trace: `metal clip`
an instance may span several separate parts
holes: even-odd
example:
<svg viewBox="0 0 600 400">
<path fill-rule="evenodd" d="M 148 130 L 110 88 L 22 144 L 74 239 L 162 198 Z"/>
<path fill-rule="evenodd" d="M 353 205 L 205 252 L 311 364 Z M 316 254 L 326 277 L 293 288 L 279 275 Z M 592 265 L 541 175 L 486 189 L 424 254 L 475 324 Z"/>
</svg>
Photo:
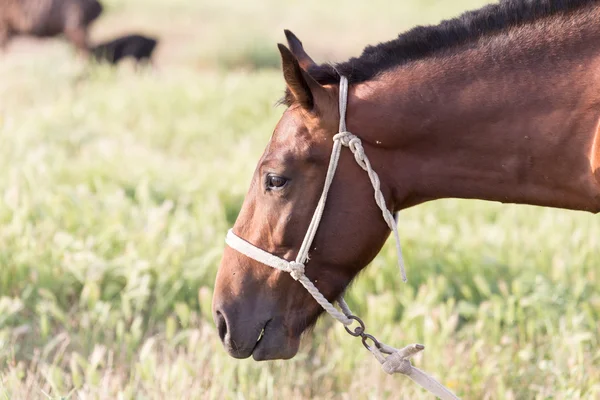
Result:
<svg viewBox="0 0 600 400">
<path fill-rule="evenodd" d="M 345 328 L 348 333 L 354 337 L 361 337 L 363 344 L 367 350 L 371 351 L 371 348 L 368 343 L 368 340 L 371 340 L 373 344 L 377 349 L 381 349 L 381 345 L 379 341 L 375 337 L 371 335 L 366 333 L 366 327 L 363 321 L 359 318 L 353 315 L 349 315 L 348 318 L 357 321 L 360 325 L 353 329 L 355 331 L 350 330 L 346 325 Z"/>
</svg>

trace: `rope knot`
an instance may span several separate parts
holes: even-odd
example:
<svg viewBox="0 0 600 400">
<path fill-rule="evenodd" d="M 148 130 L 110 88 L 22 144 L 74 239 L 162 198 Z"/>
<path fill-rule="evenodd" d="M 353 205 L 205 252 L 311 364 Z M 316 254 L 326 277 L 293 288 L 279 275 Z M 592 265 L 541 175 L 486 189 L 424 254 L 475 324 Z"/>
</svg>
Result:
<svg viewBox="0 0 600 400">
<path fill-rule="evenodd" d="M 289 272 L 293 279 L 297 281 L 302 278 L 303 275 L 304 277 L 305 268 L 304 264 L 293 261 L 289 263 Z"/>
<path fill-rule="evenodd" d="M 345 131 L 337 133 L 333 138 L 335 140 L 333 141 L 338 140 L 342 143 L 341 144 L 347 147 L 350 147 L 352 142 L 356 140 L 360 141 L 357 136 L 356 136 L 350 132 Z"/>
<path fill-rule="evenodd" d="M 387 357 L 384 363 L 382 363 L 382 368 L 386 373 L 390 375 L 397 373 L 405 375 L 410 375 L 412 371 L 413 367 L 409 359 L 404 357 L 399 353 L 393 353 Z"/>
</svg>

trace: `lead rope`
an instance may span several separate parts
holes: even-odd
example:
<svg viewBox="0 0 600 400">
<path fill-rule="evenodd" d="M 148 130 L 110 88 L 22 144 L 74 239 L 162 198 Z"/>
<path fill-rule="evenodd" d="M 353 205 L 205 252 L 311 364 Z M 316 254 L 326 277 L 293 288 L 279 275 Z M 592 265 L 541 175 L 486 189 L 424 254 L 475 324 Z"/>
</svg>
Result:
<svg viewBox="0 0 600 400">
<path fill-rule="evenodd" d="M 404 261 L 401 248 L 401 244 L 396 222 L 394 216 L 388 209 L 382 192 L 379 178 L 377 174 L 373 169 L 369 160 L 366 155 L 361 141 L 358 137 L 347 131 L 346 124 L 346 116 L 348 93 L 348 81 L 346 77 L 342 76 L 340 81 L 339 100 L 339 110 L 340 116 L 339 129 L 339 133 L 334 136 L 334 141 L 339 140 L 342 144 L 350 149 L 354 156 L 356 161 L 362 169 L 366 171 L 373 186 L 375 200 L 382 212 L 383 217 L 388 226 L 393 233 L 398 260 L 398 264 L 401 272 L 402 280 L 407 283 L 407 278 L 405 270 Z"/>
<path fill-rule="evenodd" d="M 413 366 L 410 361 L 411 357 L 424 350 L 424 345 L 412 344 L 401 349 L 397 349 L 378 341 L 375 337 L 367 333 L 365 325 L 362 320 L 354 315 L 341 295 L 337 301 L 342 312 L 326 299 L 304 273 L 309 251 L 319 226 L 325 206 L 329 189 L 333 180 L 338 163 L 342 146 L 348 147 L 361 168 L 366 171 L 373 187 L 375 200 L 382 212 L 383 218 L 393 233 L 399 265 L 403 281 L 407 281 L 396 222 L 386 205 L 379 178 L 366 155 L 360 139 L 346 130 L 345 120 L 348 94 L 348 80 L 343 75 L 340 80 L 339 103 L 340 120 L 338 133 L 333 137 L 334 143 L 322 193 L 295 261 L 288 261 L 267 252 L 242 239 L 229 230 L 226 239 L 228 245 L 246 256 L 264 264 L 288 273 L 296 280 L 301 283 L 319 304 L 334 318 L 343 324 L 347 332 L 354 337 L 361 337 L 363 344 L 381 364 L 384 371 L 389 374 L 399 373 L 407 376 L 416 383 L 442 400 L 460 400 L 458 397 L 425 372 Z M 359 324 L 353 331 L 348 328 L 355 321 Z M 368 344 L 369 339 L 373 345 Z"/>
</svg>

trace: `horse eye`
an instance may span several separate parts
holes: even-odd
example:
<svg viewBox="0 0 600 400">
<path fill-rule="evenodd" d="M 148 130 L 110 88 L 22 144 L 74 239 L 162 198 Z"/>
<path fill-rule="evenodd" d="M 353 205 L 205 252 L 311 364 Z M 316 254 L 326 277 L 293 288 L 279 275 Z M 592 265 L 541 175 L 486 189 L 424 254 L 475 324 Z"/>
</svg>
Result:
<svg viewBox="0 0 600 400">
<path fill-rule="evenodd" d="M 280 176 L 269 174 L 267 177 L 267 188 L 272 190 L 276 190 L 281 189 L 287 184 L 288 180 L 289 179 Z"/>
</svg>

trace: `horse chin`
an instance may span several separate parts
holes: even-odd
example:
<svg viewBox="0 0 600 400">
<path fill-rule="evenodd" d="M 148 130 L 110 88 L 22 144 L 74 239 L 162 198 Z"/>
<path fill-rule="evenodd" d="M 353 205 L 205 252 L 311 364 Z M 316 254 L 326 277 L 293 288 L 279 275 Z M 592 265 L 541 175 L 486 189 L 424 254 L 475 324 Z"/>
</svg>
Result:
<svg viewBox="0 0 600 400">
<path fill-rule="evenodd" d="M 256 344 L 252 354 L 253 359 L 257 361 L 275 360 L 280 359 L 285 360 L 293 358 L 298 352 L 300 341 L 300 337 L 290 337 L 282 325 L 276 326 L 273 324 L 266 324 L 263 334 Z"/>
</svg>

